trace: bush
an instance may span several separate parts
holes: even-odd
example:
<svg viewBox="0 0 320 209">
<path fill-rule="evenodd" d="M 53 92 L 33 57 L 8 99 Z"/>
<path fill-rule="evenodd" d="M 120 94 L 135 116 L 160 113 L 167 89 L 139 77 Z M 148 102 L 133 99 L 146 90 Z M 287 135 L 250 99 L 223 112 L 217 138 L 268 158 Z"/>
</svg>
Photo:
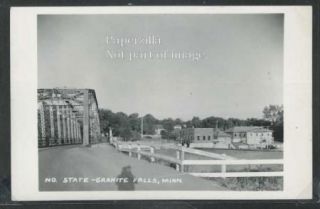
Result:
<svg viewBox="0 0 320 209">
<path fill-rule="evenodd" d="M 224 178 L 226 179 L 220 178 L 215 178 L 219 184 L 231 190 L 242 191 L 276 191 L 283 190 L 283 177 L 233 177 L 231 178 Z"/>
</svg>

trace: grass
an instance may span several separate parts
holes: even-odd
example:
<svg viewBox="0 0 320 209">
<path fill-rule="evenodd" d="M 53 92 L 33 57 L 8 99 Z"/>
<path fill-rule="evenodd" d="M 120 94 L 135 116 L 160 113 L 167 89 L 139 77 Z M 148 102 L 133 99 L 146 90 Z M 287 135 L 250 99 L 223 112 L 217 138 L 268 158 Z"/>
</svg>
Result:
<svg viewBox="0 0 320 209">
<path fill-rule="evenodd" d="M 176 150 L 168 148 L 161 148 L 154 151 L 156 152 L 156 153 L 172 157 L 176 158 L 177 154 L 176 155 Z M 214 158 L 211 158 L 204 156 L 197 155 L 190 153 L 185 152 L 184 155 L 184 159 L 191 160 L 191 159 L 194 160 L 211 160 Z"/>
<path fill-rule="evenodd" d="M 241 177 L 237 177 L 235 178 L 211 178 L 212 180 L 214 179 L 220 185 L 230 190 L 239 191 L 279 191 L 283 190 L 283 177 L 251 177 L 247 178 Z"/>
<path fill-rule="evenodd" d="M 283 159 L 283 152 L 281 151 L 272 151 L 254 150 L 236 150 L 218 149 L 214 149 L 204 148 L 206 149 L 201 149 L 201 150 L 209 152 L 213 152 L 219 154 L 225 154 L 229 156 L 234 157 L 238 159 Z"/>
<path fill-rule="evenodd" d="M 211 152 L 219 154 L 225 154 L 232 157 L 239 159 L 283 159 L 283 152 L 281 151 L 269 150 L 231 150 L 225 149 L 203 148 L 197 148 L 200 150 Z M 137 142 L 145 145 L 156 146 L 160 146 L 164 144 L 173 143 L 172 141 L 158 140 L 146 140 L 142 141 Z M 156 152 L 167 155 L 168 156 L 176 157 L 176 153 L 175 150 L 171 149 L 163 149 L 163 148 L 159 150 L 156 150 Z M 185 159 L 213 159 L 201 156 L 193 155 L 189 153 L 185 153 Z"/>
</svg>

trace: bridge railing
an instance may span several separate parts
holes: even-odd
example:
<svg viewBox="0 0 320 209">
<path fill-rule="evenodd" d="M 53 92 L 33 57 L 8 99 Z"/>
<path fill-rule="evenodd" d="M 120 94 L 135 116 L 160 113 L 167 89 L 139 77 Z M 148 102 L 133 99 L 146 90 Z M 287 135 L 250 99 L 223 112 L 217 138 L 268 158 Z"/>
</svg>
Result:
<svg viewBox="0 0 320 209">
<path fill-rule="evenodd" d="M 277 165 L 283 165 L 283 159 L 274 159 L 252 160 L 236 159 L 232 157 L 222 154 L 218 154 L 184 147 L 179 147 L 169 146 L 176 151 L 176 157 L 173 157 L 161 154 L 155 153 L 155 147 L 137 144 L 125 143 L 115 141 L 111 143 L 116 147 L 116 149 L 122 152 L 127 152 L 129 156 L 133 157 L 132 153 L 135 153 L 138 159 L 140 160 L 141 156 L 145 156 L 149 158 L 151 162 L 155 162 L 156 159 L 162 160 L 171 163 L 175 164 L 177 171 L 184 172 L 194 176 L 211 178 L 212 177 L 220 177 L 224 178 L 231 177 L 280 177 L 284 176 L 283 171 L 249 171 L 231 172 L 226 169 L 230 166 L 239 165 L 247 166 L 249 167 L 254 165 L 255 166 L 270 165 L 268 166 Z M 219 172 L 190 172 L 186 171 L 185 166 L 198 166 L 200 165 L 205 165 L 220 166 Z M 185 153 L 190 153 L 195 155 L 208 157 L 213 159 L 211 160 L 191 160 L 185 159 Z"/>
</svg>

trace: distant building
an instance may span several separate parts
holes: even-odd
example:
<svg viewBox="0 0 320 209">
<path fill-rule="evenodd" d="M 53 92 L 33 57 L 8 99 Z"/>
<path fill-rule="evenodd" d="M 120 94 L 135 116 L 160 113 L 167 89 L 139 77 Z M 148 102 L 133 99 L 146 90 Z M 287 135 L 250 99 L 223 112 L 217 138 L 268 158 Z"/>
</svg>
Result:
<svg viewBox="0 0 320 209">
<path fill-rule="evenodd" d="M 154 129 L 155 127 L 155 135 L 161 135 L 161 131 L 164 131 L 165 130 L 162 125 L 158 124 L 159 125 L 155 125 Z"/>
<path fill-rule="evenodd" d="M 182 126 L 180 125 L 176 125 L 172 128 L 174 128 L 174 130 L 181 130 L 182 128 Z"/>
<path fill-rule="evenodd" d="M 181 142 L 183 144 L 189 144 L 193 143 L 195 147 L 196 146 L 210 147 L 212 145 L 217 148 L 227 148 L 238 149 L 246 147 L 246 149 L 254 148 L 266 148 L 275 142 L 272 136 L 272 130 L 267 129 L 263 127 L 251 126 L 240 126 L 231 128 L 225 131 L 220 130 L 217 128 L 182 128 L 180 132 Z"/>
<path fill-rule="evenodd" d="M 268 145 L 275 143 L 272 134 L 272 130 L 267 129 L 263 127 L 255 126 L 237 126 L 239 127 L 234 127 L 227 130 L 225 132 L 231 135 L 232 138 L 232 142 L 237 142 L 246 144 L 251 145 L 259 145 L 263 144 Z"/>
<path fill-rule="evenodd" d="M 231 136 L 224 132 L 218 129 L 214 128 L 185 128 L 181 129 L 181 139 L 183 144 L 188 143 L 214 143 L 220 141 L 231 141 Z"/>
<path fill-rule="evenodd" d="M 220 142 L 227 143 L 231 143 L 231 135 L 226 133 L 226 132 L 220 130 L 216 128 L 214 130 L 214 143 Z"/>
</svg>

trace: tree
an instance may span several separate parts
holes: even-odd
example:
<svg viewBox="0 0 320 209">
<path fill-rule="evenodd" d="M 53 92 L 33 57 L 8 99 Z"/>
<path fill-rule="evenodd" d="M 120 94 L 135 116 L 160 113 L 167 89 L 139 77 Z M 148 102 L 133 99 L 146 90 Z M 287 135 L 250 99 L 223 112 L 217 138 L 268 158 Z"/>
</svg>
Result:
<svg viewBox="0 0 320 209">
<path fill-rule="evenodd" d="M 243 120 L 244 119 L 230 118 L 226 119 L 213 116 L 208 117 L 202 120 L 198 117 L 194 116 L 191 120 L 185 121 L 178 118 L 176 119 L 168 118 L 159 120 L 150 114 L 144 115 L 143 120 L 144 134 L 154 134 L 154 132 L 156 125 L 161 125 L 166 130 L 162 134 L 161 132 L 162 138 L 178 139 L 179 135 L 178 131 L 174 130 L 174 125 L 187 125 L 187 127 L 204 128 L 215 128 L 218 123 L 218 128 L 225 130 L 237 126 L 262 126 L 271 128 L 274 134 L 274 138 L 281 141 L 283 138 L 283 107 L 278 105 L 268 105 L 263 110 L 264 119 L 250 118 Z M 141 116 L 137 113 L 133 113 L 129 115 L 122 112 L 115 113 L 110 110 L 104 109 L 99 109 L 99 113 L 101 130 L 104 133 L 108 133 L 111 127 L 114 135 L 123 137 L 126 140 L 139 140 L 139 136 L 141 132 Z"/>
<path fill-rule="evenodd" d="M 159 124 L 158 123 L 158 121 L 153 115 L 149 114 L 148 114 L 143 117 L 143 128 L 144 133 L 149 135 L 149 134 L 151 135 L 155 133 L 155 125 Z"/>
<path fill-rule="evenodd" d="M 226 123 L 225 119 L 217 117 L 212 116 L 207 118 L 206 118 L 201 121 L 201 123 L 203 128 L 213 128 L 217 127 L 217 128 L 224 129 L 225 127 L 225 123 Z M 218 127 L 217 126 L 218 124 Z"/>
<path fill-rule="evenodd" d="M 132 113 L 134 114 L 130 114 L 128 118 L 131 130 L 135 131 L 140 132 L 141 126 L 141 118 L 139 118 L 139 114 L 137 113 Z"/>
<path fill-rule="evenodd" d="M 272 123 L 268 120 L 264 119 L 251 118 L 248 118 L 246 121 L 247 125 L 250 126 L 264 126 L 264 127 L 272 125 L 270 124 Z"/>
<path fill-rule="evenodd" d="M 168 119 L 164 119 L 160 122 L 165 130 L 168 131 L 172 131 L 174 127 L 174 125 L 176 125 L 175 121 L 171 118 L 166 118 Z"/>
<path fill-rule="evenodd" d="M 161 133 L 161 138 L 164 139 L 168 139 L 169 137 L 168 132 L 164 130 L 163 130 L 159 133 Z"/>
<path fill-rule="evenodd" d="M 281 122 L 280 120 L 284 119 L 283 118 L 283 106 L 281 105 L 268 105 L 270 106 L 266 106 L 263 110 L 263 116 L 265 119 L 270 121 L 273 126 L 276 122 Z"/>
<path fill-rule="evenodd" d="M 198 117 L 193 117 L 191 121 L 191 123 L 192 127 L 199 128 L 200 128 L 202 124 L 201 125 L 202 122 L 200 118 Z"/>
<path fill-rule="evenodd" d="M 136 141 L 141 140 L 141 136 L 140 132 L 135 131 L 131 131 L 132 137 L 131 135 L 131 140 L 134 141 Z"/>
<path fill-rule="evenodd" d="M 103 109 L 99 109 L 99 113 L 100 123 L 101 130 L 103 133 L 107 133 L 109 132 L 109 128 L 111 127 L 114 122 L 114 114 L 111 110 Z"/>
<path fill-rule="evenodd" d="M 119 134 L 124 140 L 125 141 L 129 141 L 132 137 L 132 133 L 129 126 L 125 127 L 124 127 L 120 129 Z"/>
<path fill-rule="evenodd" d="M 263 114 L 265 119 L 271 122 L 271 128 L 273 131 L 273 135 L 275 139 L 275 140 L 282 141 L 283 141 L 283 106 L 281 105 L 268 105 L 270 106 L 266 106 L 263 110 Z"/>
</svg>

